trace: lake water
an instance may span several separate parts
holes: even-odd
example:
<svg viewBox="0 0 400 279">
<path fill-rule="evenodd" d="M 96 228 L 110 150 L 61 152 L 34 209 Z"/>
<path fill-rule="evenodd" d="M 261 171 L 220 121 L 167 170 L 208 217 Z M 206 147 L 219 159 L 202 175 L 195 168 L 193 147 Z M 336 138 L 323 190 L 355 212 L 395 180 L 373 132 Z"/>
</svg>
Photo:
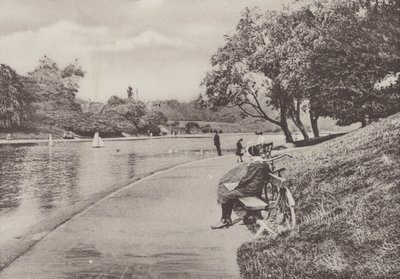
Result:
<svg viewBox="0 0 400 279">
<path fill-rule="evenodd" d="M 136 180 L 153 172 L 171 167 L 175 165 L 206 157 L 216 156 L 212 136 L 205 138 L 174 138 L 120 141 L 105 141 L 105 148 L 91 148 L 91 142 L 55 142 L 51 148 L 45 144 L 27 145 L 0 145 L 0 243 L 21 235 L 43 220 L 59 215 L 78 204 L 80 209 L 111 192 L 129 184 Z M 255 143 L 257 137 L 253 134 L 221 134 L 220 138 L 223 151 L 233 153 L 236 141 L 240 138 L 244 138 L 244 143 Z M 282 136 L 267 136 L 274 141 L 274 145 L 283 143 Z M 200 149 L 206 151 L 200 155 Z M 64 216 L 60 218 L 68 218 L 71 216 Z"/>
</svg>

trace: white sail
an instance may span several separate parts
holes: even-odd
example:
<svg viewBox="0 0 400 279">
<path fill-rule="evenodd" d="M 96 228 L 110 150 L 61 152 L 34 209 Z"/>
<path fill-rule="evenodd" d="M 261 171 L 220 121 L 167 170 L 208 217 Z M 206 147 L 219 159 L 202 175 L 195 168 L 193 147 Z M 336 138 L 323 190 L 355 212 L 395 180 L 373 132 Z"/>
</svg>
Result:
<svg viewBox="0 0 400 279">
<path fill-rule="evenodd" d="M 52 136 L 53 135 L 49 134 L 48 141 L 49 146 L 53 146 L 53 141 Z"/>
<path fill-rule="evenodd" d="M 94 136 L 93 142 L 92 143 L 92 147 L 97 148 L 104 147 L 104 143 L 100 136 L 99 137 L 99 133 L 97 131 Z"/>
</svg>

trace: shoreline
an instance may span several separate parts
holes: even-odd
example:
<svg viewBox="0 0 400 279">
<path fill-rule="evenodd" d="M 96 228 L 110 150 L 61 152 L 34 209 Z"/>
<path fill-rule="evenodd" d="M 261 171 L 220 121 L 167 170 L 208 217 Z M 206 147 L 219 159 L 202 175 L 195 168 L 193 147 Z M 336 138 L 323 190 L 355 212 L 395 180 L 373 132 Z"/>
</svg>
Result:
<svg viewBox="0 0 400 279">
<path fill-rule="evenodd" d="M 105 138 L 101 138 L 105 141 L 137 141 L 141 140 L 164 139 L 171 139 L 202 138 L 213 138 L 213 133 L 206 134 L 194 134 L 178 135 L 174 136 L 170 135 L 160 136 L 156 136 L 148 137 L 150 136 L 127 137 Z M 50 141 L 47 139 L 16 139 L 10 140 L 0 139 L 0 145 L 19 145 L 42 144 L 46 144 Z M 65 139 L 53 139 L 53 143 L 65 143 L 87 142 L 91 142 L 94 140 L 91 138 L 87 138 Z M 329 131 L 320 131 L 320 137 L 323 137 L 325 135 L 331 135 L 338 134 L 341 132 Z M 251 135 L 258 136 L 253 133 L 250 132 L 246 133 L 223 133 L 220 135 Z M 278 136 L 282 134 L 280 133 L 271 132 L 271 133 L 264 134 L 261 136 Z M 293 135 L 302 135 L 299 133 L 293 133 Z"/>
<path fill-rule="evenodd" d="M 139 137 L 130 137 L 110 138 L 102 138 L 104 142 L 105 141 L 133 141 L 140 140 L 163 139 L 186 138 L 212 138 L 209 136 L 196 136 L 192 135 L 194 136 L 178 136 L 174 137 L 170 136 L 163 136 L 145 137 L 147 136 Z M 14 145 L 35 144 L 45 144 L 49 142 L 49 140 L 45 139 L 17 139 L 13 140 L 0 140 L 0 144 L 7 145 Z M 53 139 L 53 144 L 54 142 L 63 143 L 86 142 L 91 142 L 94 140 L 90 138 L 86 138 L 82 139 L 78 138 L 76 139 Z"/>
<path fill-rule="evenodd" d="M 164 139 L 179 139 L 184 138 L 182 139 L 189 138 L 213 138 L 212 132 L 207 134 L 196 134 L 178 135 L 174 136 L 170 135 L 160 136 L 156 136 L 148 137 L 150 136 L 128 137 L 106 138 L 101 138 L 105 141 L 134 141 L 141 140 Z M 13 145 L 36 144 L 44 144 L 50 141 L 47 139 L 22 139 L 8 140 L 0 139 L 0 145 Z M 94 140 L 91 138 L 78 138 L 74 139 L 53 139 L 53 142 L 60 143 L 88 142 L 92 142 Z M 222 133 L 228 135 L 252 135 L 255 133 Z M 266 136 L 271 135 L 279 135 L 279 133 L 271 133 L 269 134 L 265 134 Z"/>
</svg>

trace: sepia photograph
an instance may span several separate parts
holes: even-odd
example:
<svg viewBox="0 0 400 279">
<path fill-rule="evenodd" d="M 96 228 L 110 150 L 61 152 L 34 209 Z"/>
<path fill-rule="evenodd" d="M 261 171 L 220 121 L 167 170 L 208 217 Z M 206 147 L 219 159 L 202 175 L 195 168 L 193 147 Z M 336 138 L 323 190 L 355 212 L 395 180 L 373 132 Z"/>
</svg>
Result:
<svg viewBox="0 0 400 279">
<path fill-rule="evenodd" d="M 232 279 L 400 279 L 400 0 L 0 0 L 0 279 Z"/>
</svg>

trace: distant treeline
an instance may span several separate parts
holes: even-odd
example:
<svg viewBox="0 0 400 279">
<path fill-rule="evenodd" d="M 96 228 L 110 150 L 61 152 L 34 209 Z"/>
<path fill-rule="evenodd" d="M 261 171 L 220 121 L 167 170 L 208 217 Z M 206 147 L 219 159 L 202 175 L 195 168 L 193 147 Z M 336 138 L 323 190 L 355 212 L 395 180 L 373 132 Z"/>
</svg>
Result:
<svg viewBox="0 0 400 279">
<path fill-rule="evenodd" d="M 97 130 L 104 136 L 120 136 L 124 133 L 135 134 L 142 134 L 151 133 L 155 135 L 160 133 L 159 124 L 168 120 L 160 113 L 148 111 L 144 103 L 133 99 L 131 92 L 133 88 L 128 88 L 128 95 L 125 99 L 114 96 L 109 99 L 100 112 L 95 113 L 87 111 L 83 111 L 82 106 L 83 102 L 76 97 L 79 88 L 78 84 L 80 79 L 84 78 L 85 74 L 77 60 L 61 69 L 51 58 L 44 56 L 39 62 L 38 66 L 26 76 L 19 75 L 9 66 L 0 64 L 0 129 L 4 131 L 32 131 L 39 130 L 44 126 L 56 127 L 84 136 L 92 136 Z"/>
<path fill-rule="evenodd" d="M 160 100 L 145 103 L 135 98 L 131 87 L 128 87 L 124 98 L 113 96 L 105 103 L 87 101 L 78 98 L 79 82 L 85 76 L 85 72 L 79 64 L 77 60 L 61 68 L 50 58 L 46 56 L 40 59 L 37 67 L 25 76 L 20 75 L 8 65 L 0 64 L 0 132 L 52 132 L 53 128 L 59 131 L 71 131 L 80 136 L 91 136 L 98 130 L 102 136 L 110 137 L 121 136 L 125 134 L 136 135 L 157 135 L 170 132 L 185 133 L 208 133 L 215 130 L 230 132 L 253 132 L 258 130 L 271 131 L 277 131 L 276 127 L 266 121 L 249 118 L 238 108 L 222 108 L 217 111 L 202 107 L 196 101 L 182 102 L 175 100 Z"/>
</svg>

